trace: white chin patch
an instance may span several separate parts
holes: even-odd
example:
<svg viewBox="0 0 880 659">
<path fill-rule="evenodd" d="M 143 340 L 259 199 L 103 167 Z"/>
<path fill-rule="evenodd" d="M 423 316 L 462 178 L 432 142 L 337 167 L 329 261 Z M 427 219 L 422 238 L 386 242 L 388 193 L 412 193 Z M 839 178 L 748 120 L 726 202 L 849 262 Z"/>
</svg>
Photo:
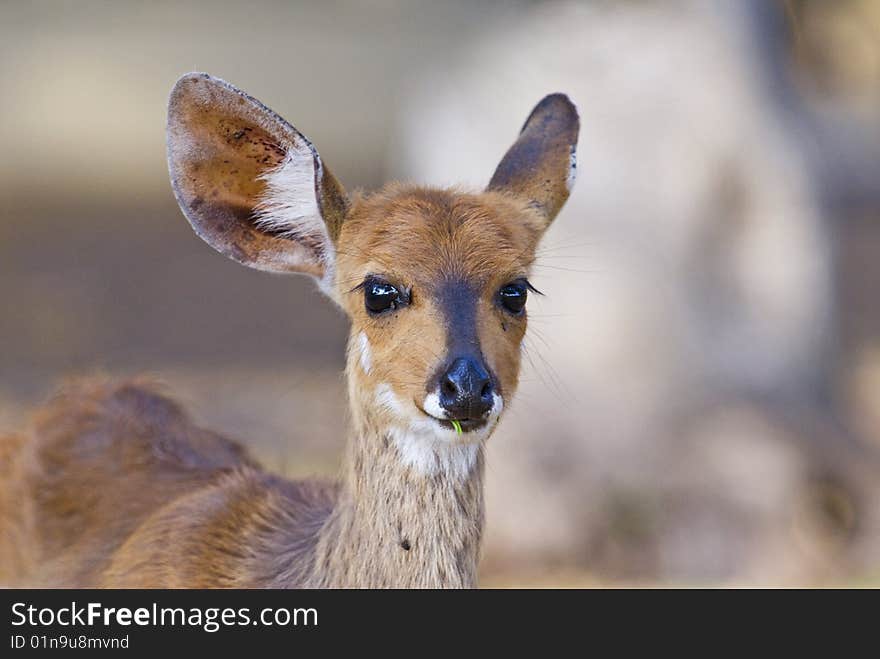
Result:
<svg viewBox="0 0 880 659">
<path fill-rule="evenodd" d="M 503 409 L 503 399 L 497 394 L 493 395 L 494 404 L 483 427 L 460 435 L 453 429 L 444 427 L 437 419 L 446 419 L 447 415 L 440 405 L 437 393 L 428 394 L 423 402 L 423 409 L 434 418 L 430 418 L 412 405 L 406 406 L 387 383 L 380 383 L 376 389 L 377 404 L 398 418 L 398 423 L 389 428 L 389 435 L 403 462 L 417 472 L 427 476 L 443 473 L 456 480 L 461 480 L 467 477 L 473 469 L 481 445 L 493 431 Z"/>
<path fill-rule="evenodd" d="M 441 419 L 446 419 L 447 417 L 446 413 L 441 406 L 439 400 L 439 395 L 436 393 L 432 393 L 427 395 L 423 402 L 423 409 L 432 416 Z"/>
</svg>

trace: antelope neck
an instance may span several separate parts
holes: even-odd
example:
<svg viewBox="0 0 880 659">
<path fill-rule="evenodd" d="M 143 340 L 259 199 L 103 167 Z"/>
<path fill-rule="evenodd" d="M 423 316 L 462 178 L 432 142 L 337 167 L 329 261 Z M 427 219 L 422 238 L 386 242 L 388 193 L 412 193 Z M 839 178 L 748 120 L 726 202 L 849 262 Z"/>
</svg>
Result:
<svg viewBox="0 0 880 659">
<path fill-rule="evenodd" d="M 335 575 L 340 583 L 318 585 L 352 587 L 475 587 L 480 540 L 483 523 L 483 459 L 481 447 L 475 446 L 471 469 L 465 473 L 447 469 L 450 460 L 441 451 L 453 451 L 462 447 L 435 445 L 422 448 L 436 452 L 437 468 L 430 474 L 404 462 L 405 442 L 425 442 L 425 436 L 408 436 L 400 430 L 380 427 L 368 413 L 356 415 L 354 440 L 349 442 L 345 477 L 338 504 L 320 533 L 315 564 L 316 574 Z"/>
</svg>

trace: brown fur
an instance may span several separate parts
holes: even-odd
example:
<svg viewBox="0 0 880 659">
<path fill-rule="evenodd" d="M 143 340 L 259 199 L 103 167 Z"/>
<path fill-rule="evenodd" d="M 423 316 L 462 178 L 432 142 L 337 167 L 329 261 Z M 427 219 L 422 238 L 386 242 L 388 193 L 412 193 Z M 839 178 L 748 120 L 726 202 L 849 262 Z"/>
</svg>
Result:
<svg viewBox="0 0 880 659">
<path fill-rule="evenodd" d="M 313 586 L 386 587 L 469 586 L 475 583 L 483 498 L 476 479 L 459 488 L 443 477 L 427 480 L 403 473 L 378 430 L 353 444 L 346 488 L 323 482 L 289 482 L 263 472 L 249 460 L 240 447 L 225 438 L 194 426 L 180 409 L 148 382 L 81 381 L 70 387 L 37 416 L 29 442 L 4 440 L 2 498 L 0 502 L 0 582 L 14 586 L 91 587 L 300 587 Z"/>
<path fill-rule="evenodd" d="M 483 444 L 495 426 L 484 422 L 485 432 L 457 436 L 421 407 L 437 384 L 434 375 L 449 358 L 447 348 L 463 309 L 474 316 L 469 347 L 495 375 L 496 398 L 509 402 L 516 388 L 527 315 L 503 311 L 497 299 L 499 288 L 528 274 L 539 238 L 569 194 L 565 181 L 577 134 L 577 117 L 569 101 L 557 95 L 539 105 L 496 173 L 491 190 L 477 194 L 390 184 L 375 194 L 349 199 L 305 138 L 262 104 L 225 83 L 199 73 L 180 79 L 169 101 L 169 165 L 178 202 L 199 235 L 222 253 L 256 268 L 303 272 L 317 277 L 352 320 L 347 370 L 354 425 L 342 483 L 290 482 L 263 472 L 235 442 L 196 426 L 151 383 L 87 381 L 67 387 L 36 419 L 27 437 L 6 439 L 0 449 L 0 580 L 15 585 L 130 587 L 462 587 L 475 585 L 483 518 Z M 313 181 L 290 169 L 296 195 L 315 194 L 301 202 L 308 214 L 283 206 L 272 222 L 289 222 L 290 232 L 274 233 L 253 219 L 263 202 L 263 177 L 291 164 L 314 166 Z M 405 307 L 378 316 L 367 313 L 360 284 L 375 275 L 410 293 Z"/>
</svg>

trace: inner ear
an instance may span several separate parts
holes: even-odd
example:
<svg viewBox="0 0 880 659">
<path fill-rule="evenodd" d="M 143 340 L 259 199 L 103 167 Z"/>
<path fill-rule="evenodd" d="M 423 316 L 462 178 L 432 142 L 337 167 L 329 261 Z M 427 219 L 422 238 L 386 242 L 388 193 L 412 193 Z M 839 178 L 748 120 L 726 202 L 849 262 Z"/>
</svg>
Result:
<svg viewBox="0 0 880 659">
<path fill-rule="evenodd" d="M 286 121 L 253 98 L 225 82 L 204 74 L 187 74 L 176 83 L 169 102 L 167 135 L 170 176 L 177 200 L 197 234 L 218 251 L 243 264 L 260 269 L 283 272 L 303 272 L 325 281 L 333 268 L 333 247 L 349 205 L 343 189 L 323 164 L 313 145 Z"/>
</svg>

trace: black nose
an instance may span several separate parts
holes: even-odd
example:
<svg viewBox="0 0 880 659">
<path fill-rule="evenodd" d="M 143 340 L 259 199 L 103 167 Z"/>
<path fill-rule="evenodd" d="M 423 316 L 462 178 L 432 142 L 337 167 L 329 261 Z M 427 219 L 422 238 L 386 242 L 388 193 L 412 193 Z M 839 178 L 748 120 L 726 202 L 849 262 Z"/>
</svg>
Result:
<svg viewBox="0 0 880 659">
<path fill-rule="evenodd" d="M 440 404 L 447 411 L 451 418 L 459 420 L 478 420 L 483 418 L 493 406 L 493 389 L 490 375 L 482 363 L 472 358 L 459 358 L 453 361 L 440 380 Z"/>
</svg>

